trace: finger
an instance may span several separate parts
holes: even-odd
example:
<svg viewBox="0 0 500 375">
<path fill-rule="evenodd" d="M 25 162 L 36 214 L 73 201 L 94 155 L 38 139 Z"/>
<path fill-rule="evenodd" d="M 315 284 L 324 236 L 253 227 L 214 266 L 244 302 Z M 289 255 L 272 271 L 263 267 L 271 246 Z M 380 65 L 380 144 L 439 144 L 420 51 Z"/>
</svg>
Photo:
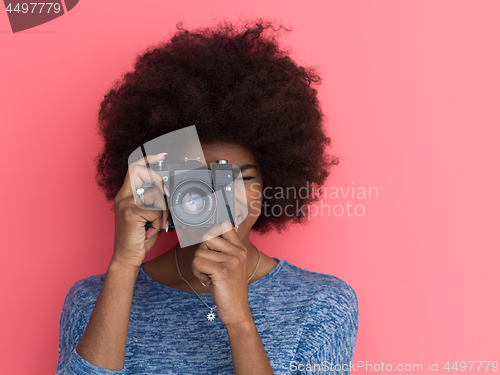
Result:
<svg viewBox="0 0 500 375">
<path fill-rule="evenodd" d="M 162 221 L 160 216 L 158 216 L 158 217 L 152 220 L 147 220 L 151 222 L 151 226 L 146 232 L 145 238 L 147 242 L 148 240 L 156 235 L 158 235 L 161 230 Z"/>
<path fill-rule="evenodd" d="M 152 210 L 137 206 L 137 202 L 134 202 L 134 198 L 135 197 L 131 196 L 121 201 L 118 206 L 120 211 L 122 211 L 126 208 L 130 208 L 133 214 L 132 221 L 136 222 L 138 226 L 142 225 L 143 227 L 147 221 L 152 222 L 152 228 L 157 228 L 159 232 L 161 226 L 163 211 L 159 210 Z"/>
<path fill-rule="evenodd" d="M 139 195 L 136 199 L 136 204 L 143 209 L 157 209 L 162 211 L 161 222 L 161 228 L 168 232 L 168 223 L 169 211 L 166 203 L 165 198 L 157 188 L 152 188 L 146 190 L 144 194 L 145 204 L 150 207 L 144 207 Z"/>
<path fill-rule="evenodd" d="M 234 186 L 234 198 L 235 210 L 234 221 L 236 225 L 240 224 L 244 221 L 248 214 L 247 193 L 246 189 L 247 185 L 245 185 L 243 181 L 241 172 L 239 172 L 238 177 L 235 181 Z M 249 194 L 255 193 L 251 188 Z"/>
<path fill-rule="evenodd" d="M 153 205 L 153 207 L 162 210 L 161 223 L 161 228 L 168 232 L 168 223 L 169 211 L 164 196 L 158 188 L 147 189 L 144 194 L 145 198 L 145 203 L 149 205 Z M 152 193 L 148 200 L 146 198 L 146 193 L 150 190 L 152 190 Z"/>
<path fill-rule="evenodd" d="M 220 237 L 216 237 L 206 240 L 201 243 L 199 248 L 208 250 L 213 252 L 224 253 L 234 253 L 238 249 L 242 249 L 237 246 Z"/>
<path fill-rule="evenodd" d="M 236 246 L 240 247 L 244 249 L 246 249 L 245 248 L 240 239 L 237 235 L 237 229 L 234 227 L 228 222 L 228 223 L 232 228 L 233 229 L 224 232 L 221 236 L 222 238 Z"/>
<path fill-rule="evenodd" d="M 202 237 L 202 241 L 207 242 L 209 248 L 211 248 L 210 243 L 213 239 L 219 243 L 221 242 L 214 239 L 218 238 L 222 238 L 232 244 L 238 247 L 244 247 L 241 241 L 237 235 L 232 224 L 229 221 L 225 220 L 212 226 Z"/>
<path fill-rule="evenodd" d="M 144 210 L 161 210 L 161 214 L 160 218 L 161 228 L 168 232 L 168 223 L 169 211 L 165 201 L 165 198 L 157 188 L 153 188 L 145 190 L 144 195 L 145 204 L 150 207 L 144 207 L 139 195 L 135 198 L 135 202 L 138 207 Z"/>
<path fill-rule="evenodd" d="M 115 200 L 120 200 L 125 198 L 131 195 L 132 188 L 130 178 L 130 172 L 132 167 L 136 165 L 141 166 L 146 166 L 146 158 L 148 163 L 152 163 L 165 158 L 165 155 L 161 154 L 157 155 L 147 155 L 145 160 L 145 158 L 140 159 L 136 162 L 130 164 L 127 170 L 127 173 L 122 186 L 115 198 Z"/>
<path fill-rule="evenodd" d="M 167 209 L 163 211 L 163 217 L 162 228 L 166 231 L 164 232 L 168 232 L 168 226 L 169 210 Z"/>
<path fill-rule="evenodd" d="M 130 175 L 129 173 L 130 179 L 129 177 L 132 192 L 135 193 L 137 189 L 141 187 L 146 183 L 153 184 L 161 189 L 163 194 L 167 194 L 167 190 L 163 191 L 165 189 L 163 181 L 163 176 L 157 172 L 151 169 L 144 166 L 139 165 L 135 165 L 129 168 Z"/>
<path fill-rule="evenodd" d="M 227 253 L 221 252 L 216 251 L 201 247 L 196 250 L 194 257 L 199 257 L 210 260 L 214 262 L 220 263 L 228 261 L 233 255 Z"/>
<path fill-rule="evenodd" d="M 246 204 L 246 200 L 245 203 L 244 203 L 236 199 L 235 200 L 235 214 L 234 219 L 235 225 L 241 225 L 243 221 L 247 218 L 248 214 L 248 207 Z"/>
<path fill-rule="evenodd" d="M 202 237 L 202 240 L 210 239 L 211 238 L 220 236 L 224 231 L 227 231 L 232 229 L 232 225 L 226 220 L 220 222 L 213 225 L 209 228 L 207 230 Z"/>
<path fill-rule="evenodd" d="M 191 268 L 194 276 L 200 280 L 201 282 L 206 284 L 219 274 L 220 274 L 221 263 L 215 262 L 205 258 L 198 257 L 194 259 L 191 265 Z"/>
<path fill-rule="evenodd" d="M 143 194 L 144 204 L 139 194 L 134 195 L 135 199 L 136 205 L 144 209 L 155 209 L 166 210 L 167 206 L 165 200 L 165 198 L 160 189 L 155 187 L 156 188 L 149 188 L 145 190 Z M 154 206 L 152 207 L 144 207 L 146 206 Z"/>
</svg>

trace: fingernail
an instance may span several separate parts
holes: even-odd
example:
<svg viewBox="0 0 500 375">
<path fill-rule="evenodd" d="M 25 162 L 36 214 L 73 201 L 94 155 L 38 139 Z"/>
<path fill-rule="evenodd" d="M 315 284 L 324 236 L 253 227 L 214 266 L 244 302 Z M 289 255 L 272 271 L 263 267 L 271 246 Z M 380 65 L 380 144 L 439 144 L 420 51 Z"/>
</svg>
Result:
<svg viewBox="0 0 500 375">
<path fill-rule="evenodd" d="M 205 287 L 207 285 L 205 284 L 200 280 L 199 280 L 201 284 Z"/>
<path fill-rule="evenodd" d="M 145 243 L 149 241 L 149 239 L 147 239 L 146 238 Z"/>
</svg>

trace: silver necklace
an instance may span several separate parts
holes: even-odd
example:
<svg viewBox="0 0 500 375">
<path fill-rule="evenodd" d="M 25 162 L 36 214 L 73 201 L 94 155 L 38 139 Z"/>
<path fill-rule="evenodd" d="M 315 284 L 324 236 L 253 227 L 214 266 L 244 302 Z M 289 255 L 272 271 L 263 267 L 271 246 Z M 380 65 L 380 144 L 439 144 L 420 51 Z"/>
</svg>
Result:
<svg viewBox="0 0 500 375">
<path fill-rule="evenodd" d="M 207 315 L 207 320 L 212 321 L 214 320 L 216 316 L 215 315 L 213 311 L 218 307 L 216 306 L 212 307 L 208 306 L 205 302 L 200 296 L 194 289 L 191 285 L 182 275 L 179 267 L 177 253 L 178 243 L 176 244 L 175 253 L 175 258 L 178 271 L 181 278 L 183 280 L 187 283 L 192 290 L 205 305 L 210 311 Z M 259 258 L 256 266 L 252 274 L 247 280 L 247 284 L 248 284 L 250 280 L 254 275 L 259 265 L 261 259 L 261 255 L 260 251 L 256 248 L 259 254 Z"/>
</svg>

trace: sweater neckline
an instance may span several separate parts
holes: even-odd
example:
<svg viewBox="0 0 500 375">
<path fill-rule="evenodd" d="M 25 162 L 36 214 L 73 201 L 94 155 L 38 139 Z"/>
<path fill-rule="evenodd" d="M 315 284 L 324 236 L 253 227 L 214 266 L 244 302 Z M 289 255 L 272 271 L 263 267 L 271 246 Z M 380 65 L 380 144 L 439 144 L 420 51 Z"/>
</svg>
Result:
<svg viewBox="0 0 500 375">
<path fill-rule="evenodd" d="M 139 276 L 147 281 L 157 288 L 165 292 L 183 294 L 196 295 L 191 291 L 186 291 L 173 288 L 160 283 L 147 274 L 142 266 L 147 262 L 143 262 L 139 270 Z M 261 278 L 255 281 L 248 284 L 247 289 L 249 292 L 257 288 L 262 284 L 267 282 L 277 274 L 282 267 L 285 261 L 281 259 L 273 257 L 278 263 L 270 272 Z M 206 293 L 199 293 L 197 294 L 207 296 L 212 294 L 208 292 Z"/>
</svg>

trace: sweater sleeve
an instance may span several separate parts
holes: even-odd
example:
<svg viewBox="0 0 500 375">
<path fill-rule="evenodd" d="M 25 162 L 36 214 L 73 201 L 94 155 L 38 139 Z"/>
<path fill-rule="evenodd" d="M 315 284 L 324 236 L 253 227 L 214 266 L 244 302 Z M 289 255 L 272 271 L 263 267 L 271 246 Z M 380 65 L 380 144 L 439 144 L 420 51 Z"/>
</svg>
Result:
<svg viewBox="0 0 500 375">
<path fill-rule="evenodd" d="M 295 375 L 326 374 L 336 374 L 349 375 L 351 371 L 356 342 L 358 326 L 358 304 L 356 295 L 353 289 L 348 285 L 342 298 L 340 298 L 342 314 L 338 315 L 333 313 L 332 300 L 325 298 L 321 304 L 325 308 L 322 312 L 318 311 L 314 314 L 315 318 L 319 317 L 320 323 L 315 324 L 313 319 L 309 324 L 309 328 L 303 331 L 306 338 L 299 348 L 293 361 L 290 365 L 291 373 Z M 325 316 L 330 316 L 330 319 L 325 319 Z"/>
<path fill-rule="evenodd" d="M 125 369 L 119 370 L 110 370 L 101 368 L 94 365 L 82 358 L 76 350 L 76 348 L 87 326 L 88 321 L 72 300 L 75 295 L 74 291 L 75 285 L 69 291 L 65 299 L 60 316 L 59 337 L 58 366 L 57 364 L 56 375 L 126 375 Z"/>
</svg>

